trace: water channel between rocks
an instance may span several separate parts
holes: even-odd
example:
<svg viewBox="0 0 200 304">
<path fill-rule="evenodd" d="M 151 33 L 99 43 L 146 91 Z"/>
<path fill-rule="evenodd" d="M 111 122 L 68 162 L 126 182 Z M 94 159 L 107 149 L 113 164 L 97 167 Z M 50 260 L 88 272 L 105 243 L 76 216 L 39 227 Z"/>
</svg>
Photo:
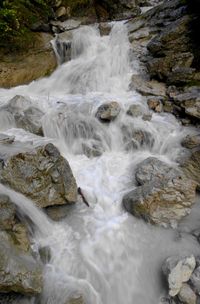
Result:
<svg viewBox="0 0 200 304">
<path fill-rule="evenodd" d="M 22 213 L 29 216 L 35 225 L 33 241 L 34 247 L 49 246 L 51 250 L 51 258 L 44 268 L 44 287 L 41 304 L 64 304 L 72 297 L 82 295 L 86 304 L 157 304 L 165 293 L 164 283 L 161 274 L 161 266 L 165 258 L 172 255 L 199 254 L 199 245 L 188 232 L 195 227 L 196 223 L 192 214 L 181 224 L 178 230 L 159 228 L 146 223 L 128 214 L 123 208 L 121 202 L 123 195 L 135 187 L 134 171 L 138 163 L 150 156 L 154 156 L 176 167 L 177 161 L 184 152 L 180 143 L 182 138 L 190 132 L 190 128 L 182 127 L 172 115 L 154 113 L 151 121 L 145 121 L 140 117 L 134 119 L 125 115 L 130 104 L 139 104 L 145 113 L 149 111 L 143 97 L 137 93 L 129 90 L 130 75 L 139 73 L 139 64 L 136 60 L 130 62 L 130 46 L 125 25 L 121 23 L 115 23 L 109 36 L 101 36 L 95 27 L 82 27 L 75 31 L 72 43 L 72 60 L 62 65 L 48 78 L 36 81 L 27 86 L 18 87 L 8 90 L 0 90 L 0 94 L 2 105 L 17 94 L 28 96 L 32 104 L 45 112 L 43 119 L 44 139 L 14 127 L 8 117 L 1 117 L 0 130 L 22 142 L 30 141 L 34 144 L 48 142 L 53 142 L 69 162 L 78 184 L 83 190 L 90 205 L 89 209 L 80 201 L 71 208 L 66 218 L 57 223 L 51 221 L 27 199 L 0 185 L 0 193 L 8 193 Z M 110 124 L 103 124 L 95 118 L 96 108 L 108 101 L 117 101 L 122 109 L 118 118 Z M 124 129 L 130 132 L 136 128 L 148 132 L 150 139 L 142 146 L 137 149 L 128 149 L 124 142 Z M 102 154 L 98 157 L 88 158 L 83 154 L 84 144 L 99 146 Z M 33 299 L 31 303 L 38 303 Z"/>
</svg>

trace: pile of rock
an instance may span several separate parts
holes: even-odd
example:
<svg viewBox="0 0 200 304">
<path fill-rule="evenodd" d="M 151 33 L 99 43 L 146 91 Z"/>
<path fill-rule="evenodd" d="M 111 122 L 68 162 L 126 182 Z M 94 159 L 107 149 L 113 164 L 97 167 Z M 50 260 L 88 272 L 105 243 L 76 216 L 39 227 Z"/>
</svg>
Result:
<svg viewBox="0 0 200 304">
<path fill-rule="evenodd" d="M 164 111 L 173 113 L 181 118 L 187 118 L 189 121 L 183 120 L 183 123 L 199 123 L 200 114 L 200 104 L 199 100 L 200 82 L 198 35 L 197 34 L 198 30 L 197 26 L 199 18 L 197 15 L 198 9 L 198 2 L 190 3 L 191 1 L 171 0 L 166 1 L 143 14 L 128 23 L 129 33 L 129 37 L 132 44 L 134 52 L 143 63 L 143 71 L 148 71 L 148 75 L 143 76 L 143 84 L 149 77 L 155 79 L 162 83 L 166 83 L 168 87 L 162 100 Z M 141 90 L 141 86 L 135 83 L 135 89 Z M 135 81 L 133 79 L 133 87 Z"/>
<path fill-rule="evenodd" d="M 168 283 L 169 291 L 169 297 L 165 303 L 174 303 L 195 304 L 199 301 L 200 297 L 200 262 L 198 256 L 196 259 L 192 254 L 191 256 L 181 257 L 183 258 L 177 257 L 169 257 L 164 263 L 162 269 L 165 277 Z"/>
</svg>

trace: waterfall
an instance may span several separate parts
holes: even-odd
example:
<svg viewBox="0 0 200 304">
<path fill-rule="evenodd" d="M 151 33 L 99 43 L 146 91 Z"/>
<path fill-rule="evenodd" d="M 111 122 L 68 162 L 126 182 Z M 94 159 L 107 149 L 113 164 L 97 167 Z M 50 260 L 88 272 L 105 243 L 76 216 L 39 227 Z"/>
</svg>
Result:
<svg viewBox="0 0 200 304">
<path fill-rule="evenodd" d="M 126 213 L 121 205 L 122 195 L 135 187 L 134 178 L 134 171 L 138 163 L 151 155 L 177 166 L 177 158 L 183 152 L 180 142 L 186 131 L 171 115 L 154 113 L 150 122 L 139 117 L 133 118 L 125 114 L 131 104 L 140 105 L 144 112 L 149 111 L 144 98 L 134 91 L 128 91 L 131 73 L 137 73 L 137 66 L 131 67 L 129 52 L 130 48 L 126 27 L 122 21 L 113 25 L 110 35 L 102 37 L 95 26 L 85 26 L 73 31 L 71 46 L 71 60 L 60 65 L 51 76 L 36 81 L 26 86 L 17 87 L 10 90 L 0 90 L 0 94 L 9 97 L 19 94 L 30 96 L 32 105 L 36 106 L 44 112 L 42 123 L 45 137 L 39 139 L 29 133 L 16 128 L 9 115 L 0 120 L 0 130 L 10 135 L 14 135 L 19 142 L 41 142 L 51 141 L 59 148 L 63 156 L 67 158 L 77 181 L 90 204 L 90 209 L 81 203 L 80 199 L 65 219 L 57 223 L 53 223 L 26 198 L 0 185 L 0 192 L 9 195 L 21 212 L 30 217 L 36 227 L 33 239 L 38 246 L 49 246 L 51 250 L 51 259 L 44 267 L 44 289 L 41 296 L 41 304 L 66 304 L 70 298 L 82 296 L 86 304 L 158 304 L 161 296 L 165 293 L 163 283 L 160 277 L 161 264 L 167 256 L 177 254 L 189 254 L 198 252 L 198 246 L 191 237 L 176 239 L 174 231 L 151 226 Z M 122 111 L 114 122 L 105 125 L 94 117 L 99 106 L 108 101 L 117 101 Z M 144 141 L 132 144 L 131 137 L 135 131 L 144 133 Z M 64 61 L 64 53 L 60 46 L 55 45 L 60 63 Z M 93 157 L 87 153 L 92 150 L 97 154 Z"/>
</svg>

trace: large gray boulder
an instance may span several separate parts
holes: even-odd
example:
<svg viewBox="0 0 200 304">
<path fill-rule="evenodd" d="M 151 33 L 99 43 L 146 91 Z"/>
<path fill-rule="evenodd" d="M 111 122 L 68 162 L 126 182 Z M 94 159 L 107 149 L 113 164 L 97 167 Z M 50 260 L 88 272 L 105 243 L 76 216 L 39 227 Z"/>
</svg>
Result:
<svg viewBox="0 0 200 304">
<path fill-rule="evenodd" d="M 149 222 L 163 226 L 176 226 L 178 221 L 183 217 L 190 213 L 191 207 L 195 200 L 196 182 L 187 178 L 180 172 L 171 168 L 159 161 L 155 161 L 151 157 L 150 160 L 143 161 L 136 171 L 136 179 L 142 186 L 138 187 L 127 194 L 123 198 L 123 204 L 126 210 L 136 216 L 144 219 Z M 159 170 L 159 163 L 160 165 L 160 173 Z"/>
<path fill-rule="evenodd" d="M 179 294 L 184 283 L 188 282 L 195 268 L 196 264 L 196 263 L 195 259 L 193 255 L 182 258 L 178 257 L 169 257 L 164 263 L 162 267 L 163 272 L 168 282 L 169 290 L 169 295 L 173 297 Z"/>
<path fill-rule="evenodd" d="M 1 231 L 0 234 L 0 292 L 12 292 L 21 293 L 27 295 L 33 295 L 41 293 L 42 289 L 42 270 L 40 265 L 34 260 L 32 256 L 28 254 L 24 254 L 17 250 L 16 249 L 9 240 L 8 236 L 5 232 Z"/>
<path fill-rule="evenodd" d="M 61 156 L 59 151 L 54 145 L 49 143 L 49 144 L 35 148 L 27 152 L 23 152 L 12 155 L 9 157 L 4 156 L 3 162 L 0 171 L 0 182 L 21 193 L 30 198 L 35 202 L 37 206 L 41 208 L 54 205 L 61 205 L 75 203 L 77 198 L 77 187 L 76 182 L 69 165 L 68 161 Z"/>
</svg>

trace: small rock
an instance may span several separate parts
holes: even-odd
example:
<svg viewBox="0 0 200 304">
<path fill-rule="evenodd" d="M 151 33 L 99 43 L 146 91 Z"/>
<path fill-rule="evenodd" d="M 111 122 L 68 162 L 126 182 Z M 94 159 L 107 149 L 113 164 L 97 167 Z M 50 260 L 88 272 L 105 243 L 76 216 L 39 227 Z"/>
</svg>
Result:
<svg viewBox="0 0 200 304">
<path fill-rule="evenodd" d="M 178 298 L 180 299 L 181 303 L 186 304 L 196 304 L 197 298 L 196 294 L 194 292 L 188 284 L 184 283 L 181 288 L 180 293 L 179 291 Z"/>
<path fill-rule="evenodd" d="M 146 121 L 151 121 L 152 117 L 152 114 L 144 114 L 142 117 L 143 120 Z"/>
<path fill-rule="evenodd" d="M 181 143 L 183 147 L 190 149 L 191 149 L 195 148 L 200 147 L 200 135 L 187 135 L 182 141 Z"/>
<path fill-rule="evenodd" d="M 150 109 L 154 111 L 159 113 L 162 112 L 162 103 L 160 97 L 155 96 L 153 97 L 149 97 L 147 101 L 147 103 Z"/>
<path fill-rule="evenodd" d="M 174 105 L 171 101 L 165 100 L 163 100 L 162 104 L 163 102 L 163 111 L 169 113 L 173 113 L 174 111 Z"/>
<path fill-rule="evenodd" d="M 106 22 L 101 22 L 100 24 L 99 22 L 99 27 L 100 35 L 103 36 L 109 35 L 111 31 L 112 26 L 110 26 L 112 25 Z"/>
<path fill-rule="evenodd" d="M 56 11 L 55 14 L 58 19 L 64 16 L 67 16 L 67 9 L 63 6 L 59 7 Z"/>
<path fill-rule="evenodd" d="M 143 147 L 147 147 L 152 148 L 154 143 L 154 139 L 151 133 L 147 131 L 138 129 L 139 130 L 135 130 L 130 127 L 132 126 L 127 125 L 123 125 L 122 127 L 123 139 L 124 145 L 125 143 L 126 150 L 137 149 L 139 149 Z"/>
<path fill-rule="evenodd" d="M 84 143 L 82 144 L 83 152 L 88 158 L 94 157 L 98 157 L 101 156 L 104 151 L 103 151 L 102 147 L 98 144 L 92 143 L 94 144 L 88 144 Z"/>
<path fill-rule="evenodd" d="M 173 297 L 177 295 L 181 290 L 182 286 L 183 288 L 183 283 L 188 282 L 195 268 L 196 264 L 195 259 L 193 255 L 180 259 L 179 257 L 169 257 L 165 262 L 163 265 L 162 269 L 164 274 L 167 278 L 169 286 L 169 295 Z M 184 289 L 182 292 L 184 293 Z"/>
<path fill-rule="evenodd" d="M 66 304 L 84 304 L 85 303 L 82 297 L 80 296 L 81 297 L 74 298 L 68 301 Z"/>
<path fill-rule="evenodd" d="M 127 111 L 127 114 L 130 116 L 134 117 L 138 117 L 143 115 L 143 111 L 141 106 L 140 105 L 136 105 L 135 104 L 131 105 Z"/>
<path fill-rule="evenodd" d="M 114 101 L 113 102 L 102 104 L 98 109 L 95 116 L 101 121 L 104 122 L 109 122 L 115 120 L 116 118 L 119 114 L 121 110 L 121 109 L 118 103 Z"/>
<path fill-rule="evenodd" d="M 4 134 L 0 134 L 0 144 L 10 144 L 14 142 L 15 138 L 14 136 L 9 136 Z"/>
</svg>

